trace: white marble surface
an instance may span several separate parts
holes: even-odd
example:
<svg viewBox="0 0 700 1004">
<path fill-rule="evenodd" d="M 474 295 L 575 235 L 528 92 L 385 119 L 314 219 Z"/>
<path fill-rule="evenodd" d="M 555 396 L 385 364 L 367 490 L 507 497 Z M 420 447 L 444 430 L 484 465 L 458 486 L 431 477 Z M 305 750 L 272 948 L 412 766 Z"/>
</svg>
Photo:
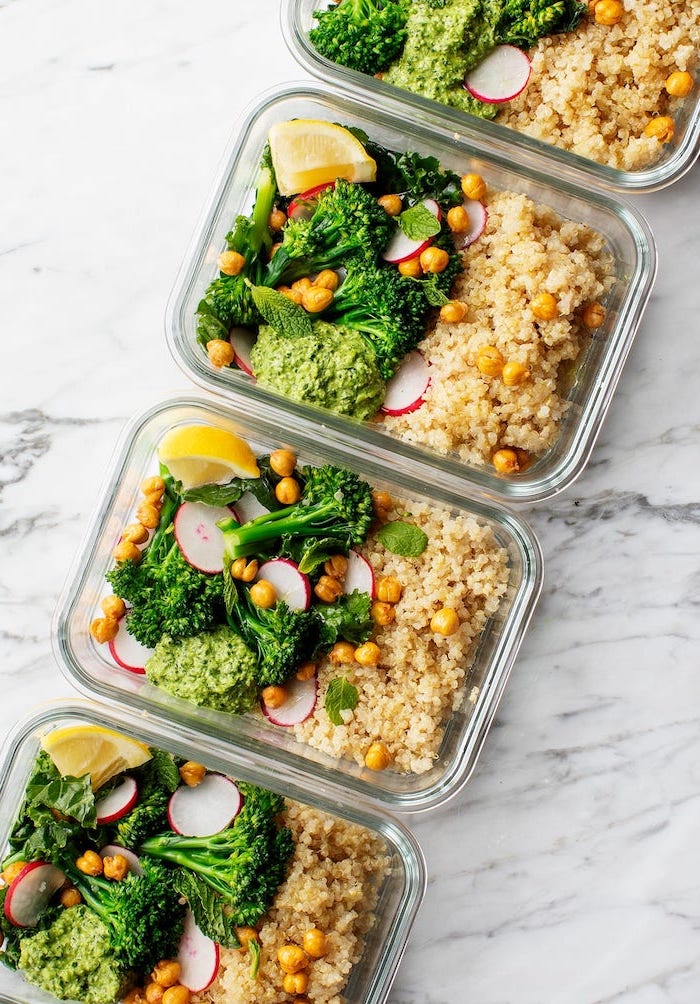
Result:
<svg viewBox="0 0 700 1004">
<path fill-rule="evenodd" d="M 671 190 L 640 199 L 659 240 L 660 270 L 656 289 L 589 468 L 569 493 L 528 512 L 547 556 L 547 586 L 475 775 L 465 791 L 447 807 L 413 822 L 431 870 L 428 893 L 390 999 L 393 1004 L 650 1004 L 697 1001 L 700 991 L 700 867 L 697 850 L 700 821 L 700 617 L 700 370 L 698 252 L 699 169 Z M 94 0 L 6 0 L 0 3 L 0 276 L 1 292 L 0 439 L 0 653 L 2 734 L 41 699 L 71 693 L 51 658 L 49 618 L 91 510 L 113 444 L 126 416 L 187 384 L 167 355 L 163 333 L 165 300 L 227 140 L 243 108 L 259 91 L 301 76 L 279 34 L 277 0 L 209 0 L 187 4 L 132 0 L 110 5 Z"/>
</svg>

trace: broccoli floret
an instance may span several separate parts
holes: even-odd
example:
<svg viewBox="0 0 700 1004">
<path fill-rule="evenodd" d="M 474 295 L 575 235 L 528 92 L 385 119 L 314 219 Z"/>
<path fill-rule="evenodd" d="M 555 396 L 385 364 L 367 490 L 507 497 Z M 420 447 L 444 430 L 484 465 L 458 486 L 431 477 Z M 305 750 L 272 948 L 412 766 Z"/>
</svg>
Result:
<svg viewBox="0 0 700 1004">
<path fill-rule="evenodd" d="M 505 0 L 496 28 L 496 42 L 515 45 L 524 48 L 530 48 L 541 37 L 555 33 L 572 31 L 576 28 L 587 8 L 586 3 L 575 0 Z"/>
<path fill-rule="evenodd" d="M 164 751 L 152 749 L 152 758 L 138 770 L 134 772 L 138 787 L 138 801 L 134 808 L 117 822 L 115 829 L 115 843 L 137 851 L 142 841 L 147 837 L 164 829 L 167 825 L 167 809 L 170 796 L 180 783 L 180 778 L 175 757 Z"/>
<path fill-rule="evenodd" d="M 231 826 L 209 837 L 189 837 L 169 832 L 152 837 L 144 843 L 142 850 L 150 855 L 180 866 L 196 874 L 220 895 L 229 909 L 229 916 L 235 925 L 253 926 L 268 910 L 280 885 L 285 878 L 288 863 L 295 847 L 291 833 L 287 827 L 279 827 L 276 818 L 285 806 L 281 797 L 251 784 L 238 783 L 244 799 L 242 809 Z"/>
<path fill-rule="evenodd" d="M 406 40 L 407 3 L 390 0 L 343 0 L 335 6 L 314 12 L 318 25 L 309 32 L 310 41 L 321 55 L 334 62 L 366 74 L 372 75 L 387 68 L 400 53 Z"/>
</svg>

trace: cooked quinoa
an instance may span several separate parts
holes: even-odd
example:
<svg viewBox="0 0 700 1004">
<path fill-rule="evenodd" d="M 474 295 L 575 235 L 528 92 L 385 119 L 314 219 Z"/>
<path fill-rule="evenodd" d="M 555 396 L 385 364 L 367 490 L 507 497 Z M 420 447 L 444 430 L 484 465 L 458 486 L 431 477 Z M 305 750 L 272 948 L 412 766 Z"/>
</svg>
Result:
<svg viewBox="0 0 700 1004">
<path fill-rule="evenodd" d="M 664 88 L 665 81 L 674 70 L 695 72 L 700 41 L 700 4 L 665 0 L 623 0 L 624 14 L 619 24 L 608 26 L 596 24 L 592 16 L 585 17 L 575 32 L 542 38 L 528 53 L 532 62 L 531 78 L 523 94 L 506 105 L 496 118 L 499 123 L 617 169 L 632 171 L 644 168 L 657 161 L 665 149 L 660 140 L 644 136 L 644 129 L 653 117 L 660 115 L 676 116 L 683 100 L 694 101 L 696 90 L 686 99 L 671 98 Z"/>
<path fill-rule="evenodd" d="M 319 810 L 288 801 L 284 822 L 291 828 L 296 846 L 288 876 L 259 930 L 262 949 L 260 969 L 256 981 L 250 979 L 250 958 L 245 951 L 222 949 L 219 973 L 215 982 L 206 992 L 192 997 L 197 1004 L 285 1004 L 292 999 L 282 988 L 283 974 L 277 960 L 277 949 L 288 943 L 301 945 L 305 931 L 317 927 L 326 935 L 329 951 L 325 957 L 312 960 L 308 969 L 309 981 L 307 993 L 314 1004 L 342 1004 L 342 993 L 352 967 L 360 959 L 366 934 L 374 922 L 374 912 L 381 883 L 390 865 L 385 844 L 379 836 L 366 828 L 325 814 Z"/>
<path fill-rule="evenodd" d="M 421 527 L 428 536 L 427 549 L 417 558 L 405 558 L 391 553 L 372 535 L 360 549 L 372 565 L 377 581 L 381 576 L 392 575 L 404 586 L 394 622 L 377 630 L 373 638 L 382 653 L 379 666 L 364 666 L 354 663 L 337 666 L 324 659 L 318 665 L 319 699 L 314 715 L 294 728 L 297 738 L 332 756 L 352 759 L 361 766 L 371 742 L 384 742 L 392 757 L 392 769 L 402 772 L 425 773 L 435 764 L 448 717 L 464 703 L 465 683 L 476 642 L 488 619 L 497 611 L 509 579 L 507 552 L 497 543 L 492 530 L 469 515 L 454 515 L 437 505 L 413 504 L 407 510 L 398 502 L 390 518 L 402 518 Z M 334 726 L 330 721 L 323 702 L 329 680 L 344 674 L 360 693 L 356 709 L 344 713 L 345 724 Z M 431 617 L 443 605 L 456 610 L 460 625 L 453 635 L 445 637 L 430 630 Z"/>
<path fill-rule="evenodd" d="M 583 306 L 604 299 L 614 280 L 612 256 L 606 251 L 604 237 L 584 225 L 565 220 L 550 208 L 539 206 L 523 194 L 490 191 L 486 200 L 488 218 L 485 232 L 465 251 L 463 272 L 458 276 L 452 294 L 469 308 L 464 323 L 436 323 L 418 347 L 431 365 L 431 381 L 421 408 L 403 415 L 383 418 L 385 428 L 401 438 L 478 465 L 489 462 L 495 450 L 505 446 L 524 449 L 531 458 L 542 454 L 552 445 L 567 407 L 563 378 L 589 336 L 580 318 Z M 476 364 L 479 348 L 494 345 L 505 360 L 522 363 L 531 374 L 522 384 L 508 387 L 500 377 L 482 375 Z M 560 314 L 552 321 L 536 321 L 529 306 L 532 300 L 544 291 L 554 295 Z"/>
</svg>

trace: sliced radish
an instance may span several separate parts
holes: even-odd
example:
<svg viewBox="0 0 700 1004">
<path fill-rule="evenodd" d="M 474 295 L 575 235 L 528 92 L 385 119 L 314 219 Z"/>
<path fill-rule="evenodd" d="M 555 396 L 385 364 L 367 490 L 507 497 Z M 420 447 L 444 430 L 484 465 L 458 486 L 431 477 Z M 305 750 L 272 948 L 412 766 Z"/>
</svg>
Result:
<svg viewBox="0 0 700 1004">
<path fill-rule="evenodd" d="M 145 674 L 145 664 L 152 654 L 154 650 L 143 645 L 130 634 L 127 628 L 128 618 L 128 613 L 126 618 L 120 621 L 118 633 L 109 643 L 109 649 L 113 659 L 120 667 L 134 673 Z"/>
<path fill-rule="evenodd" d="M 237 367 L 250 376 L 254 376 L 250 358 L 250 352 L 256 340 L 256 336 L 250 329 L 239 326 L 235 326 L 230 330 L 229 340 L 234 352 L 234 361 Z"/>
<path fill-rule="evenodd" d="M 260 567 L 256 576 L 257 580 L 263 579 L 269 582 L 274 586 L 278 598 L 287 604 L 291 610 L 300 611 L 307 610 L 311 603 L 311 585 L 307 575 L 300 572 L 295 562 L 285 558 L 277 558 L 263 563 Z"/>
<path fill-rule="evenodd" d="M 297 220 L 308 220 L 313 216 L 318 202 L 318 196 L 327 189 L 335 187 L 335 182 L 327 182 L 316 186 L 296 196 L 288 205 L 287 215 L 290 219 Z"/>
<path fill-rule="evenodd" d="M 184 785 L 176 789 L 168 802 L 168 817 L 171 828 L 177 833 L 187 836 L 209 836 L 219 832 L 227 827 L 239 812 L 242 804 L 242 797 L 235 783 L 230 779 L 218 773 L 207 773 L 199 785 L 191 787 Z"/>
<path fill-rule="evenodd" d="M 99 852 L 101 857 L 104 858 L 108 856 L 113 857 L 118 854 L 124 857 L 128 864 L 128 871 L 136 875 L 143 875 L 144 872 L 139 859 L 137 855 L 129 849 L 115 844 L 110 845 L 105 845 Z"/>
<path fill-rule="evenodd" d="M 398 264 L 415 258 L 432 243 L 433 237 L 422 240 L 411 239 L 402 232 L 398 227 L 382 255 L 382 258 L 389 263 Z M 441 211 L 437 202 L 432 199 L 425 199 L 422 204 L 439 220 L 441 216 Z"/>
<path fill-rule="evenodd" d="M 221 531 L 217 525 L 217 521 L 231 518 L 231 510 L 225 507 L 217 507 L 198 502 L 184 502 L 178 509 L 174 518 L 174 532 L 177 543 L 186 561 L 196 569 L 207 574 L 217 574 L 223 570 L 223 559 L 224 543 Z"/>
<path fill-rule="evenodd" d="M 514 99 L 524 90 L 530 78 L 531 64 L 527 55 L 520 49 L 512 45 L 505 44 L 498 46 L 477 66 L 467 74 L 464 83 L 465 88 L 476 98 L 482 102 L 498 104 Z"/>
<path fill-rule="evenodd" d="M 369 594 L 372 599 L 375 595 L 375 579 L 372 567 L 365 557 L 355 550 L 350 550 L 348 557 L 348 565 L 343 585 L 345 594 L 349 594 L 356 590 Z"/>
<path fill-rule="evenodd" d="M 261 706 L 262 712 L 269 721 L 276 725 L 287 727 L 299 724 L 306 720 L 314 711 L 317 701 L 318 689 L 317 680 L 315 676 L 307 680 L 300 680 L 293 678 L 286 682 L 284 686 L 288 696 L 284 703 L 279 707 L 271 708 L 261 699 Z"/>
<path fill-rule="evenodd" d="M 235 518 L 242 524 L 246 523 L 260 515 L 266 514 L 270 511 L 261 503 L 252 492 L 246 490 L 236 502 L 233 507 Z"/>
<path fill-rule="evenodd" d="M 463 250 L 476 240 L 483 232 L 485 228 L 488 216 L 486 208 L 482 202 L 472 199 L 464 199 L 462 205 L 469 218 L 469 227 L 464 233 L 453 233 L 454 242 L 456 250 Z"/>
<path fill-rule="evenodd" d="M 134 807 L 138 798 L 138 785 L 133 777 L 127 776 L 109 793 L 96 801 L 97 823 L 101 825 L 113 822 L 123 817 Z"/>
<path fill-rule="evenodd" d="M 185 914 L 183 931 L 176 958 L 180 965 L 179 982 L 193 993 L 201 992 L 207 989 L 216 977 L 219 967 L 220 953 L 218 944 L 202 932 L 196 924 L 191 910 L 187 909 Z"/>
<path fill-rule="evenodd" d="M 10 923 L 18 927 L 31 927 L 35 926 L 47 907 L 54 893 L 64 884 L 66 877 L 62 871 L 54 865 L 39 861 L 34 861 L 25 865 L 9 886 L 4 901 L 4 913 Z"/>
<path fill-rule="evenodd" d="M 381 411 L 386 414 L 394 416 L 409 413 L 418 409 L 424 402 L 424 395 L 430 383 L 429 365 L 419 351 L 412 351 L 406 355 L 396 372 L 387 385 L 384 401 L 381 406 Z"/>
</svg>

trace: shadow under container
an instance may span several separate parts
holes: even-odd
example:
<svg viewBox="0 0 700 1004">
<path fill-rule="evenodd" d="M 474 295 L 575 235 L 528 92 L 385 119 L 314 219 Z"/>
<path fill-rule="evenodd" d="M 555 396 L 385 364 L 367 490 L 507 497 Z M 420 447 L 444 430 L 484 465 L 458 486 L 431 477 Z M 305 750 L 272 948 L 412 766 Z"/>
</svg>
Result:
<svg viewBox="0 0 700 1004">
<path fill-rule="evenodd" d="M 5 742 L 0 761 L 0 854 L 5 846 L 21 804 L 23 793 L 43 736 L 54 729 L 83 724 L 103 726 L 182 757 L 204 763 L 209 769 L 274 790 L 284 796 L 370 830 L 384 841 L 389 867 L 379 889 L 374 922 L 367 935 L 361 957 L 353 967 L 344 995 L 349 1004 L 383 1004 L 386 1000 L 425 889 L 425 868 L 421 850 L 409 831 L 398 821 L 378 813 L 366 804 L 327 792 L 315 778 L 313 784 L 290 778 L 279 764 L 271 766 L 262 759 L 235 749 L 220 740 L 185 729 L 165 719 L 131 711 L 112 711 L 87 702 L 61 702 L 44 706 L 19 724 Z M 3 967 L 0 1000 L 4 1004 L 56 1004 L 56 998 L 25 981 L 20 974 Z"/>
<path fill-rule="evenodd" d="M 169 303 L 166 325 L 168 342 L 176 362 L 194 383 L 229 399 L 237 398 L 285 409 L 289 426 L 303 420 L 321 424 L 331 432 L 355 435 L 364 450 L 391 450 L 396 464 L 413 471 L 416 464 L 431 466 L 425 477 L 458 490 L 467 479 L 475 491 L 512 503 L 546 500 L 571 484 L 584 468 L 596 440 L 642 316 L 655 277 L 656 259 L 653 237 L 644 218 L 632 208 L 608 196 L 519 165 L 515 147 L 502 155 L 493 151 L 484 136 L 467 137 L 446 123 L 400 120 L 400 109 L 385 107 L 385 100 L 344 96 L 310 85 L 299 85 L 260 99 L 248 114 L 228 150 L 218 182 L 183 263 Z M 320 119 L 362 128 L 373 140 L 392 150 L 411 150 L 437 157 L 443 165 L 459 173 L 478 172 L 495 189 L 521 193 L 567 219 L 585 225 L 602 234 L 614 262 L 614 282 L 605 300 L 606 314 L 603 326 L 590 333 L 565 390 L 567 405 L 554 444 L 524 471 L 506 478 L 498 475 L 490 464 L 468 464 L 455 455 L 445 455 L 426 445 L 414 445 L 383 429 L 381 423 L 360 422 L 320 408 L 293 401 L 263 387 L 239 368 L 214 368 L 196 337 L 197 307 L 209 283 L 219 275 L 216 260 L 237 215 L 251 212 L 259 164 L 272 123 L 295 118 Z"/>
<path fill-rule="evenodd" d="M 541 589 L 542 567 L 540 547 L 526 523 L 498 506 L 452 493 L 392 468 L 391 457 L 334 430 L 322 430 L 303 419 L 296 420 L 244 398 L 234 407 L 217 400 L 188 396 L 158 404 L 133 421 L 125 433 L 103 491 L 102 500 L 68 580 L 54 620 L 55 652 L 70 682 L 84 694 L 112 706 L 124 706 L 155 721 L 174 723 L 232 745 L 240 755 L 263 756 L 282 773 L 300 783 L 312 776 L 315 784 L 338 784 L 350 798 L 369 798 L 393 811 L 421 811 L 443 802 L 463 786 L 474 768 Z M 165 432 L 181 424 L 221 424 L 250 442 L 258 456 L 281 446 L 294 450 L 302 464 L 333 463 L 354 471 L 375 487 L 403 500 L 441 505 L 455 514 L 470 514 L 491 529 L 498 545 L 507 551 L 508 583 L 497 612 L 487 621 L 467 669 L 461 708 L 449 717 L 437 759 L 426 774 L 372 771 L 353 762 L 332 757 L 294 739 L 291 729 L 273 725 L 260 714 L 233 715 L 202 708 L 173 696 L 149 683 L 145 676 L 121 669 L 112 661 L 107 646 L 96 644 L 88 630 L 105 592 L 105 574 L 113 565 L 112 551 L 139 498 L 139 485 L 144 477 L 157 471 L 156 448 Z"/>
<path fill-rule="evenodd" d="M 661 189 L 677 181 L 690 169 L 700 153 L 700 89 L 696 83 L 692 93 L 674 109 L 674 140 L 664 145 L 659 159 L 649 166 L 635 170 L 625 170 L 600 163 L 493 121 L 481 118 L 386 83 L 382 80 L 337 64 L 320 55 L 309 40 L 309 32 L 316 24 L 314 11 L 331 5 L 313 0 L 282 0 L 281 13 L 282 35 L 292 55 L 312 75 L 347 93 L 360 95 L 381 107 L 394 106 L 400 114 L 430 126 L 438 119 L 461 141 L 485 143 L 492 151 L 560 177 L 565 176 L 581 184 L 592 184 L 623 193 L 647 193 Z"/>
</svg>

